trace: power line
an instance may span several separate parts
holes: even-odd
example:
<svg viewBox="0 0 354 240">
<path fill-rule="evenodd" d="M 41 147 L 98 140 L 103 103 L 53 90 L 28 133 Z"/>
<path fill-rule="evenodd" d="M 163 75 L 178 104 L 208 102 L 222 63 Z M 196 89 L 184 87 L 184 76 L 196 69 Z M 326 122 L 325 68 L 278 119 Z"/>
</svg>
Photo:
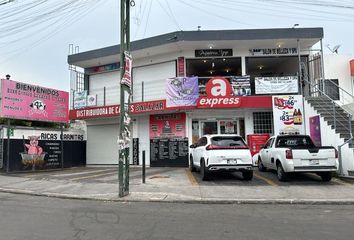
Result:
<svg viewBox="0 0 354 240">
<path fill-rule="evenodd" d="M 194 5 L 186 2 L 187 1 L 181 0 L 177 0 L 180 2 L 192 8 L 206 13 L 210 16 L 218 17 L 219 18 L 230 21 L 243 25 L 251 26 L 255 26 L 257 25 L 247 23 L 245 22 L 238 21 L 232 18 L 231 18 L 214 13 L 216 12 L 209 11 L 200 7 Z"/>
</svg>

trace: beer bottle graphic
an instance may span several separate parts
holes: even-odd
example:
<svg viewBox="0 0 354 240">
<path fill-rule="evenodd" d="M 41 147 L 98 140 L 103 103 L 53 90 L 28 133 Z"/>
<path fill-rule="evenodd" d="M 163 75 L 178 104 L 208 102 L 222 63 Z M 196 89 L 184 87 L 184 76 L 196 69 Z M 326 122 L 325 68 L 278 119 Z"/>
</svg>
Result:
<svg viewBox="0 0 354 240">
<path fill-rule="evenodd" d="M 296 108 L 293 114 L 293 117 L 294 125 L 301 125 L 302 123 L 302 114 L 300 109 L 296 110 Z"/>
</svg>

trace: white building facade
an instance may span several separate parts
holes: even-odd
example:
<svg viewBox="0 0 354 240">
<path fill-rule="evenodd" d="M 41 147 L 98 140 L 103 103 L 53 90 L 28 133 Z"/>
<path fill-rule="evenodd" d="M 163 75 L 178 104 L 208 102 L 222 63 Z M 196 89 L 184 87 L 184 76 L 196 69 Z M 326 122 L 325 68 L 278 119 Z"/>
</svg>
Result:
<svg viewBox="0 0 354 240">
<path fill-rule="evenodd" d="M 308 81 L 316 81 L 311 48 L 323 40 L 323 28 L 290 28 L 288 29 L 266 29 L 175 32 L 132 42 L 131 49 L 133 60 L 133 76 L 131 113 L 133 141 L 131 151 L 131 164 L 141 164 L 142 155 L 145 151 L 147 166 L 188 166 L 188 146 L 196 141 L 201 135 L 213 133 L 233 133 L 241 135 L 246 139 L 255 134 L 274 134 L 272 95 L 302 94 L 303 88 L 301 72 L 307 71 Z M 70 119 L 75 120 L 85 120 L 87 127 L 87 164 L 118 164 L 117 140 L 119 128 L 118 124 L 120 91 L 119 84 L 120 80 L 119 45 L 75 54 L 68 56 L 68 64 L 84 69 L 83 73 L 74 72 L 72 82 Z M 198 82 L 198 98 L 195 103 L 172 104 L 167 87 L 175 79 L 179 85 L 182 80 Z M 213 105 L 211 98 L 220 98 L 220 96 L 210 96 L 217 83 L 225 86 L 227 96 Z M 315 60 L 322 68 L 320 59 Z"/>
</svg>

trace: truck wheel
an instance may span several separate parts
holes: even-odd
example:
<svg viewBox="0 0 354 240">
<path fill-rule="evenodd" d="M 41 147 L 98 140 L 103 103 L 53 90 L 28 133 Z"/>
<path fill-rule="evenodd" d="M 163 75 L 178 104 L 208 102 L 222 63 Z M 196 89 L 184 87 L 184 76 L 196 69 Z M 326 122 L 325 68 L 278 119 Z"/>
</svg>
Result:
<svg viewBox="0 0 354 240">
<path fill-rule="evenodd" d="M 190 156 L 190 163 L 189 168 L 191 172 L 196 172 L 196 168 L 193 163 L 193 158 L 194 157 Z"/>
<path fill-rule="evenodd" d="M 200 170 L 202 180 L 205 181 L 209 180 L 209 173 L 207 168 L 206 168 L 204 160 L 202 160 Z"/>
<path fill-rule="evenodd" d="M 332 172 L 320 172 L 322 173 L 317 174 L 321 177 L 322 181 L 327 182 L 331 181 L 332 177 Z"/>
<path fill-rule="evenodd" d="M 251 170 L 249 171 L 243 171 L 242 173 L 243 179 L 248 181 L 251 180 L 252 180 L 253 176 L 253 171 Z"/>
<path fill-rule="evenodd" d="M 265 166 L 263 164 L 261 160 L 261 158 L 259 158 L 258 161 L 258 170 L 261 172 L 265 172 L 267 170 Z"/>
<path fill-rule="evenodd" d="M 280 162 L 277 166 L 277 177 L 279 181 L 286 181 L 287 179 L 287 175 L 284 170 Z"/>
</svg>

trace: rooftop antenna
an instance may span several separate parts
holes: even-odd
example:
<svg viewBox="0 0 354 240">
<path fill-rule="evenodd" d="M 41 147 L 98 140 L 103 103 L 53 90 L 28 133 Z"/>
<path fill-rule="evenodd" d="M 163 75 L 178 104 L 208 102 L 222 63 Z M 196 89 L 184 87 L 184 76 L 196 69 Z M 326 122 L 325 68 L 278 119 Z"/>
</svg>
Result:
<svg viewBox="0 0 354 240">
<path fill-rule="evenodd" d="M 201 32 L 201 26 L 197 26 L 199 32 L 200 30 Z"/>
<path fill-rule="evenodd" d="M 294 29 L 295 28 L 299 26 L 299 24 L 295 23 L 292 28 Z"/>
<path fill-rule="evenodd" d="M 339 54 L 338 53 L 338 49 L 342 46 L 340 45 L 336 45 L 332 48 L 331 49 L 329 44 L 327 44 L 326 47 L 333 53 Z"/>
</svg>

